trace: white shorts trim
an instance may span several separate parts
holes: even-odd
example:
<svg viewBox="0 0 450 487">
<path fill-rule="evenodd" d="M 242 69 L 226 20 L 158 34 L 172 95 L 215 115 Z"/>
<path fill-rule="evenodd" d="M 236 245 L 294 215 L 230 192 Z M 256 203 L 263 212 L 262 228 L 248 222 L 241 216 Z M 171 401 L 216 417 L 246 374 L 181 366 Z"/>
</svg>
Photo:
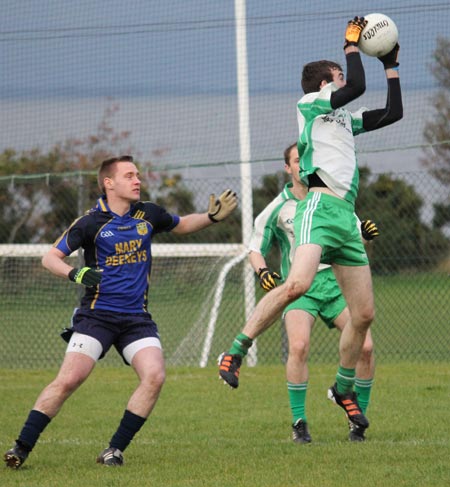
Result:
<svg viewBox="0 0 450 487">
<path fill-rule="evenodd" d="M 162 349 L 161 343 L 159 339 L 155 337 L 146 337 L 148 338 L 143 338 L 133 342 L 125 347 L 122 352 L 122 355 L 126 362 L 131 365 L 134 355 L 139 351 L 144 348 L 150 347 L 154 347 Z"/>
<path fill-rule="evenodd" d="M 80 353 L 91 357 L 94 361 L 98 361 L 101 354 L 102 354 L 103 348 L 100 342 L 95 338 L 88 335 L 83 334 L 76 332 L 74 332 L 71 337 L 66 349 L 66 353 L 72 353 L 70 352 Z"/>
</svg>

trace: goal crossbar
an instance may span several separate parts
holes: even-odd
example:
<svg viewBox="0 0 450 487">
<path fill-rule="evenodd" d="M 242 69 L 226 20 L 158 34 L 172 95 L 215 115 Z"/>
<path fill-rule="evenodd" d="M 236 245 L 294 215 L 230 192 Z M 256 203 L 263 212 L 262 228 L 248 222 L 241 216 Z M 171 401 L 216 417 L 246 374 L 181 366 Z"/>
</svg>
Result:
<svg viewBox="0 0 450 487">
<path fill-rule="evenodd" d="M 201 244 L 152 244 L 152 253 L 153 257 L 213 257 L 217 256 L 228 257 L 233 257 L 242 254 L 245 250 L 243 244 L 224 244 L 205 243 Z M 0 244 L 0 257 L 42 257 L 52 246 L 51 244 Z"/>
</svg>

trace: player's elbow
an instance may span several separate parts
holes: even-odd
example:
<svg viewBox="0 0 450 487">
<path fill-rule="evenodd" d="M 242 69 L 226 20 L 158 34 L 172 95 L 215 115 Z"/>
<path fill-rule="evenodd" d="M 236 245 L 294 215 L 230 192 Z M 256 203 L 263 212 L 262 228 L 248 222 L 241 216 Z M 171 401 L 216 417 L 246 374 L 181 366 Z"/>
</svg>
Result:
<svg viewBox="0 0 450 487">
<path fill-rule="evenodd" d="M 44 254 L 41 260 L 41 263 L 43 267 L 52 272 L 54 268 L 58 266 L 60 261 L 64 260 L 65 256 L 66 255 L 59 250 L 53 247 L 49 250 L 49 251 Z"/>
<path fill-rule="evenodd" d="M 403 117 L 403 106 L 401 106 L 394 112 L 393 117 L 394 115 L 394 120 L 395 122 L 401 120 Z"/>
<path fill-rule="evenodd" d="M 48 269 L 48 261 L 49 257 L 48 256 L 48 252 L 46 255 L 45 253 L 41 259 L 41 263 L 44 268 Z"/>
<path fill-rule="evenodd" d="M 403 107 L 399 107 L 393 110 L 391 109 L 386 117 L 384 125 L 390 125 L 402 119 L 403 117 Z"/>
<path fill-rule="evenodd" d="M 53 256 L 51 254 L 47 253 L 42 257 L 41 262 L 42 266 L 47 270 L 51 272 L 53 272 L 53 268 L 55 267 L 54 260 Z"/>
<path fill-rule="evenodd" d="M 331 108 L 336 109 L 342 107 L 351 102 L 355 100 L 359 97 L 365 92 L 366 88 L 365 79 L 353 79 L 347 81 L 346 85 L 338 90 L 332 93 L 330 100 Z"/>
<path fill-rule="evenodd" d="M 361 77 L 357 77 L 349 81 L 347 81 L 347 85 L 351 94 L 352 98 L 355 99 L 359 97 L 364 94 L 366 90 L 366 86 L 365 77 L 363 76 Z"/>
<path fill-rule="evenodd" d="M 365 80 L 362 80 L 360 81 L 354 85 L 354 88 L 355 98 L 357 98 L 364 94 L 366 90 L 366 87 Z"/>
</svg>

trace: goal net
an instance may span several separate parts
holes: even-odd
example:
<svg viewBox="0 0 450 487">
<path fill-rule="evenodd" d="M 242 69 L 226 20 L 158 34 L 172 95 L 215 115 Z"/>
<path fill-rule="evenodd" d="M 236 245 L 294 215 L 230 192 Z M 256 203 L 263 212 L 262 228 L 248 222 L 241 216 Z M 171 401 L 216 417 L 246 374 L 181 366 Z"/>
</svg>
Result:
<svg viewBox="0 0 450 487">
<path fill-rule="evenodd" d="M 219 354 L 230 346 L 233 336 L 244 323 L 246 293 L 254 294 L 254 276 L 247 268 L 247 252 L 242 244 L 154 244 L 152 248 L 153 262 L 149 298 L 149 310 L 158 326 L 168 365 L 199 365 L 203 367 L 214 362 Z M 63 328 L 69 326 L 72 313 L 84 291 L 83 287 L 57 278 L 41 266 L 41 258 L 51 246 L 46 244 L 1 244 L 0 249 L 0 285 L 2 289 L 2 321 L 13 324 L 12 328 L 0 327 L 0 367 L 47 367 L 59 364 L 66 346 L 59 335 Z M 108 364 L 121 362 L 116 353 L 108 354 L 103 363 Z M 80 265 L 81 255 L 74 253 L 67 259 L 75 266 Z"/>
</svg>

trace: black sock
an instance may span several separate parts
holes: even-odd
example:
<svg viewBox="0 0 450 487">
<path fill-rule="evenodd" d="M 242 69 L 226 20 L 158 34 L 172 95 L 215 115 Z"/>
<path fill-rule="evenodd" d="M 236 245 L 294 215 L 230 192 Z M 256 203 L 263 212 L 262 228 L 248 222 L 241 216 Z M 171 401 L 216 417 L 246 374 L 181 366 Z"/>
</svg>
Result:
<svg viewBox="0 0 450 487">
<path fill-rule="evenodd" d="M 141 417 L 127 410 L 125 410 L 123 417 L 120 423 L 119 427 L 116 432 L 113 436 L 110 442 L 110 447 L 117 448 L 123 452 L 129 444 L 135 435 L 140 429 L 145 422 L 146 418 Z"/>
<path fill-rule="evenodd" d="M 31 410 L 27 419 L 17 440 L 20 446 L 21 446 L 30 452 L 32 450 L 38 440 L 39 436 L 49 423 L 52 420 L 48 416 L 41 412 L 36 410 Z"/>
</svg>

